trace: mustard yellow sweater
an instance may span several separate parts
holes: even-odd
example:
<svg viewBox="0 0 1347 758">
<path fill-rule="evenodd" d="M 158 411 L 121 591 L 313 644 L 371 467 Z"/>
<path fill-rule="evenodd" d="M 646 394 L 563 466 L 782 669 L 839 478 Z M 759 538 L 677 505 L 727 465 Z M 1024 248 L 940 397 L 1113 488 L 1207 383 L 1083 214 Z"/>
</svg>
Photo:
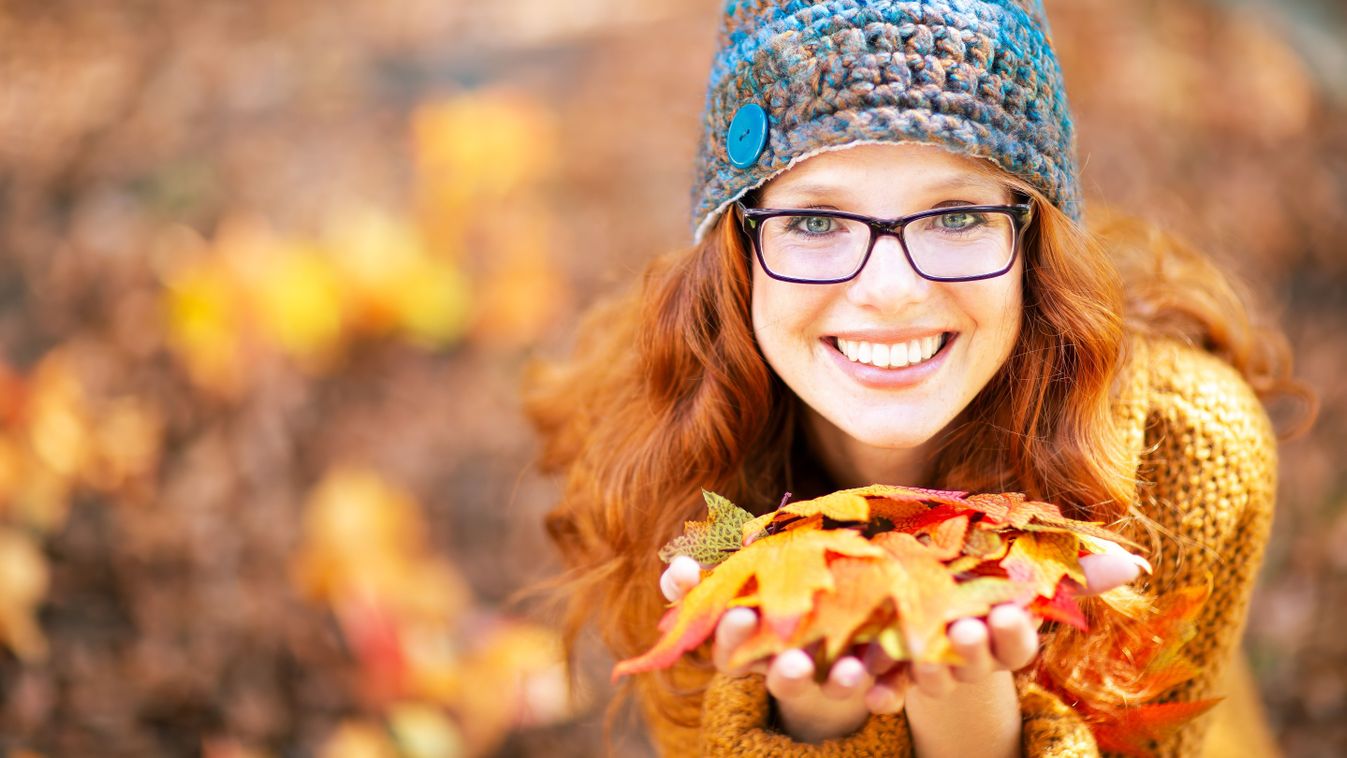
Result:
<svg viewBox="0 0 1347 758">
<path fill-rule="evenodd" d="M 1202 673 L 1161 697 L 1161 702 L 1188 701 L 1220 696 L 1224 671 L 1236 651 L 1271 522 L 1275 489 L 1275 438 L 1265 412 L 1250 388 L 1230 366 L 1203 352 L 1167 341 L 1134 341 L 1127 380 L 1120 389 L 1116 409 L 1136 463 L 1139 501 L 1144 512 L 1167 533 L 1161 554 L 1150 556 L 1156 572 L 1140 587 L 1152 595 L 1213 579 L 1213 591 L 1197 622 L 1197 634 L 1183 649 Z M 905 715 L 873 716 L 858 733 L 816 745 L 798 743 L 768 727 L 769 702 L 762 676 L 732 677 L 713 675 L 702 698 L 687 699 L 687 713 L 659 714 L 646 699 L 644 711 L 653 738 L 663 756 L 810 757 L 910 756 L 913 752 Z M 1022 677 L 1019 683 L 1025 756 L 1096 756 L 1100 753 L 1090 732 L 1075 710 Z M 1156 750 L 1160 756 L 1200 757 L 1210 717 L 1195 719 Z M 709 675 L 687 669 L 677 678 L 694 688 Z M 1040 654 L 1054 655 L 1050 641 Z M 647 679 L 637 690 L 655 685 Z"/>
</svg>

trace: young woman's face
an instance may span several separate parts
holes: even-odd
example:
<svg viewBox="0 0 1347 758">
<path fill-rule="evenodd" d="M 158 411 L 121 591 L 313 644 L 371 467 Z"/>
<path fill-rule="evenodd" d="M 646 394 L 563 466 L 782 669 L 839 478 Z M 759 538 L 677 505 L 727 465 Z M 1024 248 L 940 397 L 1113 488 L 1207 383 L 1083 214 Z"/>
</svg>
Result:
<svg viewBox="0 0 1347 758">
<path fill-rule="evenodd" d="M 813 432 L 842 443 L 886 450 L 922 448 L 938 436 L 986 384 L 1007 359 L 1018 337 L 1022 306 L 1022 254 L 1004 276 L 979 281 L 948 283 L 928 281 L 914 271 L 893 235 L 879 238 L 867 263 L 856 279 L 836 284 L 787 283 L 769 277 L 754 259 L 752 319 L 756 337 L 767 362 L 804 403 Z M 972 160 L 926 145 L 864 145 L 811 157 L 764 186 L 759 207 L 836 209 L 882 218 L 892 218 L 947 205 L 1011 204 L 1011 192 Z M 909 365 L 883 368 L 878 353 L 893 355 L 901 343 Z"/>
</svg>

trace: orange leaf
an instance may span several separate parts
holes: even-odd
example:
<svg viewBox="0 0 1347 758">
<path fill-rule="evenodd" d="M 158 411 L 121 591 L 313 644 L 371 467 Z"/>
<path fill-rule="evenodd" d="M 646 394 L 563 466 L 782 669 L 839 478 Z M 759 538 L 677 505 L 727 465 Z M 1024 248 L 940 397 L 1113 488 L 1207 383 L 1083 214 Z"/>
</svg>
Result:
<svg viewBox="0 0 1347 758">
<path fill-rule="evenodd" d="M 1058 584 L 1056 593 L 1050 598 L 1038 596 L 1027 606 L 1027 610 L 1046 620 L 1065 623 L 1084 631 L 1088 631 L 1088 624 L 1076 600 L 1081 588 L 1072 581 L 1063 581 Z"/>
<path fill-rule="evenodd" d="M 833 661 L 851 644 L 854 633 L 876 613 L 890 596 L 890 589 L 899 576 L 892 561 L 863 558 L 838 558 L 830 565 L 835 581 L 835 590 L 819 594 L 814 611 L 803 624 L 793 646 L 803 646 L 822 639 L 825 660 Z"/>
<path fill-rule="evenodd" d="M 831 530 L 802 529 L 782 532 L 759 539 L 730 556 L 688 593 L 674 609 L 674 617 L 655 646 L 641 656 L 621 662 L 614 668 L 614 677 L 669 666 L 681 654 L 698 646 L 710 635 L 720 617 L 751 580 L 756 580 L 759 608 L 765 623 L 780 637 L 788 638 L 803 615 L 812 609 L 816 591 L 834 589 L 834 580 L 827 563 L 828 553 L 858 557 L 883 557 L 883 551 L 855 532 L 843 529 Z"/>
<path fill-rule="evenodd" d="M 1104 723 L 1094 723 L 1092 730 L 1101 751 L 1118 752 L 1133 756 L 1147 756 L 1153 754 L 1148 742 L 1162 740 L 1173 734 L 1179 727 L 1209 710 L 1224 698 L 1217 698 L 1200 701 L 1152 704 L 1120 709 L 1116 718 Z"/>
<path fill-rule="evenodd" d="M 903 641 L 913 660 L 922 661 L 944 661 L 949 650 L 948 640 L 945 636 L 945 626 L 951 620 L 949 600 L 955 593 L 955 582 L 934 551 L 918 542 L 913 535 L 902 532 L 886 532 L 875 536 L 874 543 L 882 546 L 897 559 L 893 564 L 896 576 L 890 590 L 898 615 L 898 621 L 903 633 Z"/>
<path fill-rule="evenodd" d="M 1052 598 L 1057 592 L 1058 583 L 1065 577 L 1069 577 L 1084 586 L 1086 580 L 1078 558 L 1077 540 L 1073 535 L 1053 533 L 1025 533 L 1016 537 L 1007 556 L 1000 563 L 1011 579 L 1032 589 L 1034 593 L 1045 598 Z"/>
<path fill-rule="evenodd" d="M 985 493 L 968 496 L 965 501 L 967 507 L 984 513 L 989 519 L 1002 524 L 1006 524 L 1021 530 L 1033 519 L 1038 518 L 1054 519 L 1059 521 L 1063 519 L 1061 512 L 1055 505 L 1027 500 L 1022 493 Z"/>
</svg>

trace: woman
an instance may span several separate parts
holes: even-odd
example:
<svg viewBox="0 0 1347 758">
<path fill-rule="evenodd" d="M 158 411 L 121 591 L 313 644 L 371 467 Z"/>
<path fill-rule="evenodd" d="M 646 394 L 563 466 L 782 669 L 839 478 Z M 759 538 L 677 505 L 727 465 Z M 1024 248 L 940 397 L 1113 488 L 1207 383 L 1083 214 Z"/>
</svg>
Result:
<svg viewBox="0 0 1347 758">
<path fill-rule="evenodd" d="M 631 657 L 651 646 L 664 605 L 697 581 L 696 567 L 677 561 L 662 574 L 657 549 L 703 511 L 698 490 L 712 489 L 761 514 L 788 491 L 798 498 L 876 482 L 976 491 L 1017 491 L 1061 505 L 1072 516 L 1111 523 L 1153 549 L 1154 572 L 1139 589 L 1158 599 L 1210 578 L 1214 588 L 1185 650 L 1200 674 L 1157 699 L 1190 702 L 1214 696 L 1234 652 L 1269 526 L 1274 490 L 1275 442 L 1256 395 L 1293 390 L 1284 353 L 1250 327 L 1242 305 L 1211 263 L 1185 249 L 1126 224 L 1082 227 L 1069 111 L 1042 8 L 1033 1 L 833 2 L 727 2 L 719 52 L 713 62 L 694 202 L 694 246 L 652 264 L 641 291 L 596 308 L 584 324 L 575 359 L 533 377 L 529 409 L 545 440 L 543 466 L 565 473 L 565 492 L 546 525 L 572 571 L 562 580 L 571 637 L 593 621 L 617 658 Z M 725 670 L 727 654 L 757 622 L 749 610 L 725 615 L 712 648 L 637 686 L 654 738 L 665 755 L 986 755 L 1098 753 L 1080 707 L 1038 686 L 1034 672 L 1045 667 L 1070 678 L 1072 661 L 1088 666 L 1126 642 L 1126 629 L 1099 613 L 1090 634 L 1037 635 L 1037 621 L 1013 606 L 950 626 L 966 666 L 906 669 L 856 653 L 815 678 L 808 656 L 791 650 L 746 672 Z M 1166 754 L 1198 755 L 1208 723 L 1198 718 L 1153 747 Z M 1135 575 L 1125 561 L 1105 560 L 1090 568 L 1091 590 L 1106 590 Z M 1120 676 L 1098 698 L 1132 702 L 1137 683 Z"/>
</svg>

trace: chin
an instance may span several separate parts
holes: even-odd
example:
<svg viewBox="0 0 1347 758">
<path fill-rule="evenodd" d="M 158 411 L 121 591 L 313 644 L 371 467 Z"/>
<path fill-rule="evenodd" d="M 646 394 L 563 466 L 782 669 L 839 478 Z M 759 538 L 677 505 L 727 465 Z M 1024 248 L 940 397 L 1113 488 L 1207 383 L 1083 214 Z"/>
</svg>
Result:
<svg viewBox="0 0 1347 758">
<path fill-rule="evenodd" d="M 838 429 L 857 444 L 881 450 L 905 450 L 923 447 L 932 441 L 941 428 L 928 420 L 915 421 L 909 418 L 899 418 L 887 421 L 860 423 L 845 423 L 837 425 Z"/>
</svg>

